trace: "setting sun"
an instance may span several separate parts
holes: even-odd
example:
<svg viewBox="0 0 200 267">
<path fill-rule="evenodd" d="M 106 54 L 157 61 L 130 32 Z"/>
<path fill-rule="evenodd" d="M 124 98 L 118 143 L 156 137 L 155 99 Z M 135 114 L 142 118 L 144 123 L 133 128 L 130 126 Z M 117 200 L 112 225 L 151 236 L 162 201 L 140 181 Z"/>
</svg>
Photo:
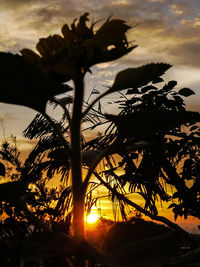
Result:
<svg viewBox="0 0 200 267">
<path fill-rule="evenodd" d="M 87 218 L 87 223 L 91 223 L 91 224 L 96 222 L 99 218 L 99 215 L 95 214 L 92 214 L 92 213 L 88 215 Z"/>
</svg>

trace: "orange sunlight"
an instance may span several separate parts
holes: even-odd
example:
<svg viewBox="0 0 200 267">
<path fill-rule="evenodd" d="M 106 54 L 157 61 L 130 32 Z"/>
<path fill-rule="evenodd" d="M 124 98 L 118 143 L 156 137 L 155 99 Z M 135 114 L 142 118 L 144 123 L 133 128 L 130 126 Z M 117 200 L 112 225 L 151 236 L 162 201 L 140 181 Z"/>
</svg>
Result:
<svg viewBox="0 0 200 267">
<path fill-rule="evenodd" d="M 98 221 L 99 217 L 99 215 L 92 213 L 90 213 L 87 217 L 87 223 L 92 224 Z"/>
</svg>

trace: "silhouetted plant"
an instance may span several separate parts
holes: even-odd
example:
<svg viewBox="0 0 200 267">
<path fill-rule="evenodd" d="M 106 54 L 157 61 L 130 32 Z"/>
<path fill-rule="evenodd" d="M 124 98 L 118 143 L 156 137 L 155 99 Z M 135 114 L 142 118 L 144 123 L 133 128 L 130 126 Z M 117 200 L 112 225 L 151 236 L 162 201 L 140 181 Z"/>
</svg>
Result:
<svg viewBox="0 0 200 267">
<path fill-rule="evenodd" d="M 90 179 L 93 174 L 111 191 L 114 196 L 150 216 L 155 215 L 155 207 L 154 203 L 156 195 L 162 193 L 155 191 L 159 188 L 159 184 L 153 184 L 153 190 L 150 195 L 151 182 L 142 184 L 142 191 L 145 187 L 146 199 L 146 208 L 150 209 L 150 213 L 129 200 L 115 189 L 111 188 L 109 183 L 103 181 L 95 170 L 99 162 L 104 158 L 110 163 L 109 155 L 118 153 L 126 160 L 122 164 L 127 172 L 125 179 L 130 179 L 129 175 L 133 175 L 130 171 L 129 161 L 133 167 L 134 162 L 132 156 L 135 151 L 141 150 L 141 139 L 144 152 L 142 165 L 146 163 L 150 167 L 145 159 L 149 154 L 153 154 L 158 143 L 154 138 L 163 138 L 167 134 L 171 133 L 183 124 L 196 122 L 200 120 L 199 113 L 186 111 L 182 109 L 159 109 L 150 103 L 155 88 L 148 84 L 162 81 L 160 77 L 172 66 L 162 63 L 154 63 L 135 68 L 124 69 L 117 74 L 113 83 L 105 92 L 101 94 L 83 110 L 84 98 L 84 78 L 86 73 L 90 71 L 90 67 L 98 63 L 111 61 L 119 58 L 133 50 L 136 46 L 130 46 L 126 38 L 126 31 L 131 28 L 122 20 L 108 18 L 98 30 L 94 30 L 94 22 L 88 28 L 87 23 L 89 14 L 85 13 L 78 21 L 74 20 L 70 28 L 67 24 L 62 27 L 62 35 L 55 35 L 40 39 L 36 47 L 39 54 L 27 49 L 21 51 L 22 56 L 8 53 L 0 53 L 2 82 L 3 89 L 0 98 L 1 102 L 24 105 L 40 112 L 25 133 L 28 138 L 41 137 L 37 147 L 30 154 L 24 166 L 18 166 L 21 173 L 20 179 L 16 181 L 0 184 L 0 200 L 14 207 L 18 207 L 20 211 L 41 227 L 44 231 L 33 235 L 26 243 L 29 249 L 28 257 L 47 259 L 51 258 L 77 256 L 72 261 L 75 266 L 84 266 L 86 258 L 107 266 L 113 266 L 112 258 L 102 254 L 89 244 L 85 239 L 84 218 L 86 194 Z M 40 180 L 42 171 L 47 170 L 47 175 L 51 176 L 59 168 L 66 179 L 70 170 L 72 178 L 72 187 L 70 192 L 73 198 L 73 239 L 62 233 L 56 233 L 52 230 L 27 207 L 29 196 L 32 195 L 28 188 L 29 183 L 34 183 L 38 186 L 40 195 L 48 202 L 47 193 L 43 192 L 45 187 Z M 131 109 L 126 101 L 124 111 L 118 115 L 104 114 L 105 119 L 117 125 L 117 132 L 112 133 L 111 126 L 108 138 L 102 138 L 97 150 L 86 149 L 89 143 L 84 142 L 81 131 L 81 125 L 84 120 L 89 120 L 89 115 L 94 110 L 94 106 L 100 99 L 109 94 L 126 89 L 133 94 L 144 94 L 142 100 L 143 105 L 134 111 L 134 105 Z M 55 105 L 60 105 L 63 110 L 64 115 L 62 122 L 57 122 L 46 113 L 45 109 L 48 99 Z M 74 81 L 74 94 L 73 99 L 69 96 L 59 99 L 53 96 L 73 89 L 64 83 L 70 80 Z M 37 149 L 41 150 L 49 159 L 37 162 Z M 189 89 L 182 89 L 178 94 L 189 95 L 193 92 Z M 87 174 L 83 178 L 82 169 L 82 161 L 87 167 Z M 163 93 L 173 86 L 175 82 L 170 82 L 167 88 L 162 87 Z M 165 219 L 163 221 L 185 233 L 185 232 Z M 64 198 L 64 202 L 69 195 L 69 189 L 65 188 L 62 192 L 68 194 Z M 52 243 L 59 243 L 58 248 L 52 251 Z M 162 94 L 157 96 L 157 102 L 161 102 Z M 66 105 L 73 103 L 71 111 Z M 24 255 L 27 256 L 28 251 L 24 249 Z M 176 104 L 178 102 L 179 96 L 176 96 Z M 58 202 L 63 198 L 61 193 Z M 153 151 L 149 152 L 149 145 Z M 113 169 L 110 174 L 114 175 Z M 140 176 L 144 177 L 145 173 Z"/>
<path fill-rule="evenodd" d="M 199 218 L 199 194 L 198 189 L 199 177 L 198 173 L 199 165 L 199 126 L 194 123 L 190 123 L 184 126 L 184 130 L 177 126 L 174 130 L 167 131 L 167 117 L 171 122 L 170 113 L 176 111 L 185 112 L 185 106 L 183 97 L 187 97 L 195 93 L 191 89 L 185 88 L 175 91 L 176 81 L 170 81 L 159 88 L 152 84 L 138 89 L 128 89 L 125 97 L 115 102 L 120 103 L 119 109 L 121 107 L 120 117 L 114 116 L 106 116 L 115 122 L 119 129 L 119 133 L 123 138 L 123 134 L 126 130 L 129 136 L 131 125 L 140 124 L 135 120 L 139 117 L 135 116 L 136 112 L 143 111 L 140 116 L 143 116 L 142 124 L 139 130 L 134 131 L 138 136 L 126 139 L 127 149 L 126 153 L 120 152 L 121 158 L 118 163 L 106 170 L 104 174 L 112 179 L 115 179 L 121 187 L 129 186 L 129 192 L 135 192 L 141 194 L 145 201 L 145 209 L 149 210 L 153 214 L 157 214 L 156 202 L 159 198 L 162 201 L 168 201 L 176 199 L 176 203 L 171 204 L 169 208 L 173 208 L 175 219 L 179 216 L 183 216 L 187 218 L 188 214 Z M 105 148 L 116 139 L 115 130 L 111 124 L 106 132 L 107 134 L 89 142 L 87 146 Z M 165 122 L 164 126 L 166 130 L 165 134 L 159 133 L 159 129 L 155 134 L 153 131 L 148 132 L 152 126 L 161 128 L 162 122 Z M 124 169 L 124 174 L 118 176 L 118 169 Z M 165 186 L 167 184 L 173 187 L 173 193 Z M 126 120 L 130 122 L 130 127 L 123 127 L 127 124 Z M 147 115 L 149 111 L 154 110 L 154 114 Z M 136 143 L 138 146 L 138 150 L 132 152 L 136 147 Z M 156 116 L 160 123 L 155 121 Z M 176 116 L 172 117 L 176 122 Z"/>
</svg>

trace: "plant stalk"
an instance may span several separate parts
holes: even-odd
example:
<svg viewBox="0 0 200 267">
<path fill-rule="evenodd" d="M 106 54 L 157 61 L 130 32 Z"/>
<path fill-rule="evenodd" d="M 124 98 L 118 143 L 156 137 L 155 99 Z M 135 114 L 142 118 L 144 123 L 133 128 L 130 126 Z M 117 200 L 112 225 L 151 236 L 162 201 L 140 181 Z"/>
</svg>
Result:
<svg viewBox="0 0 200 267">
<path fill-rule="evenodd" d="M 85 236 L 84 221 L 85 199 L 85 194 L 82 188 L 82 181 L 81 158 L 81 118 L 82 114 L 83 96 L 84 87 L 83 78 L 83 74 L 79 71 L 76 78 L 74 79 L 75 91 L 73 110 L 72 118 L 71 137 L 71 145 L 72 155 L 71 159 L 72 181 L 73 203 L 73 229 L 75 238 L 78 243 L 83 241 Z"/>
</svg>

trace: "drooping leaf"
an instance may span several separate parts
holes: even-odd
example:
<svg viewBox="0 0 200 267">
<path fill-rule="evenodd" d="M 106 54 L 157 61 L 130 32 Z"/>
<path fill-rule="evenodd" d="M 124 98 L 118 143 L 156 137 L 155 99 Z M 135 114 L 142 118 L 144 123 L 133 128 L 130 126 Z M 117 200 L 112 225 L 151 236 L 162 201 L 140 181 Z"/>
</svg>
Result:
<svg viewBox="0 0 200 267">
<path fill-rule="evenodd" d="M 5 168 L 4 164 L 0 162 L 0 176 L 5 176 Z"/>
<path fill-rule="evenodd" d="M 0 101 L 6 103 L 21 105 L 29 107 L 40 112 L 44 112 L 46 105 L 47 101 L 52 97 L 57 94 L 64 93 L 66 90 L 66 88 L 61 86 L 53 80 L 39 71 L 39 69 L 30 63 L 24 58 L 22 56 L 16 55 L 9 53 L 0 52 L 0 60 L 1 64 L 0 66 L 1 88 Z"/>
<path fill-rule="evenodd" d="M 117 74 L 113 84 L 111 88 L 110 87 L 110 92 L 131 88 L 138 88 L 146 85 L 150 82 L 156 79 L 160 76 L 164 74 L 166 70 L 168 70 L 171 66 L 171 65 L 163 63 L 153 63 L 145 65 L 135 68 L 124 69 L 126 70 L 121 71 Z"/>
<path fill-rule="evenodd" d="M 22 256 L 25 258 L 35 260 L 45 260 L 54 259 L 62 257 L 70 256 L 74 255 L 76 249 L 74 241 L 68 237 L 68 236 L 63 233 L 55 232 L 35 232 L 29 238 L 24 241 L 22 249 Z"/>
<path fill-rule="evenodd" d="M 193 112 L 185 111 L 181 112 L 163 111 L 158 111 L 152 110 L 154 111 L 140 111 L 125 115 L 106 115 L 107 118 L 115 123 L 118 129 L 120 135 L 124 137 L 137 137 L 135 136 L 141 137 L 148 136 L 152 134 L 157 133 L 165 132 L 180 126 L 183 124 L 190 122 L 196 122 L 200 121 L 200 114 L 197 112 Z"/>
<path fill-rule="evenodd" d="M 194 91 L 189 88 L 183 88 L 179 90 L 178 93 L 183 96 L 187 97 L 192 95 L 195 94 Z"/>
</svg>

